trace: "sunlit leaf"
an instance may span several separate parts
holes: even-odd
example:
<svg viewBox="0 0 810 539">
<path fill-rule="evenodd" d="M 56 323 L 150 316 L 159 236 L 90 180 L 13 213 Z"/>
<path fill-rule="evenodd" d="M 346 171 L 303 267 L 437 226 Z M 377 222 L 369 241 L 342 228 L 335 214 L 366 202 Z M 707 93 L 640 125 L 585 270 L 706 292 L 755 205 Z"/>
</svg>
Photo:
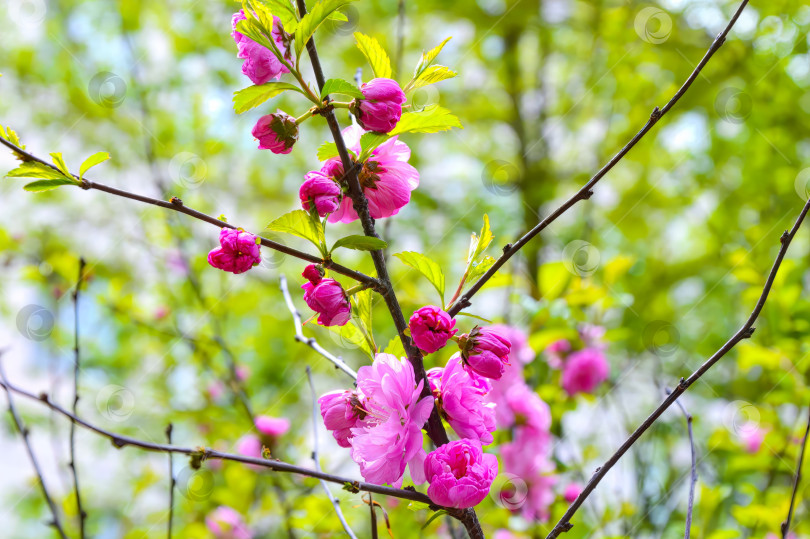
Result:
<svg viewBox="0 0 810 539">
<path fill-rule="evenodd" d="M 86 158 L 80 166 L 79 173 L 80 178 L 83 178 L 87 171 L 91 168 L 111 158 L 108 152 L 98 152 Z"/>
<path fill-rule="evenodd" d="M 409 251 L 394 254 L 395 257 L 399 258 L 402 262 L 418 271 L 428 279 L 438 292 L 443 303 L 445 288 L 445 277 L 439 265 L 435 262 L 421 253 Z"/>
<path fill-rule="evenodd" d="M 392 69 L 390 60 L 387 54 L 381 45 L 375 38 L 357 32 L 353 34 L 357 41 L 357 45 L 368 61 L 376 78 L 391 78 L 392 74 Z"/>
<path fill-rule="evenodd" d="M 323 228 L 319 221 L 313 220 L 307 212 L 303 210 L 295 210 L 279 217 L 267 225 L 267 229 L 290 234 L 309 240 L 320 249 L 321 244 L 324 240 L 324 233 Z"/>
<path fill-rule="evenodd" d="M 324 99 L 327 95 L 336 93 L 346 95 L 360 99 L 364 98 L 362 92 L 354 85 L 349 82 L 342 79 L 328 79 L 325 83 L 321 93 L 321 98 Z"/>
<path fill-rule="evenodd" d="M 25 191 L 34 192 L 41 192 L 51 190 L 64 185 L 78 185 L 75 181 L 62 177 L 63 178 L 38 180 L 27 184 L 23 187 Z"/>
<path fill-rule="evenodd" d="M 234 111 L 238 114 L 248 111 L 260 105 L 269 99 L 278 95 L 288 90 L 293 90 L 303 94 L 301 89 L 292 84 L 272 81 L 261 85 L 254 85 L 234 92 L 233 99 L 233 103 Z"/>
<path fill-rule="evenodd" d="M 404 133 L 432 133 L 449 130 L 454 127 L 462 128 L 463 127 L 458 118 L 448 110 L 435 104 L 433 104 L 418 112 L 411 112 L 403 114 L 397 125 L 388 135 L 392 136 Z"/>
<path fill-rule="evenodd" d="M 301 19 L 296 29 L 294 38 L 295 44 L 296 57 L 300 57 L 301 52 L 306 44 L 311 38 L 319 26 L 336 10 L 355 0 L 322 0 L 313 6 L 311 10 Z"/>
<path fill-rule="evenodd" d="M 381 239 L 369 236 L 357 235 L 350 235 L 337 240 L 331 250 L 333 251 L 338 248 L 342 247 L 356 250 L 373 251 L 383 249 L 387 247 L 387 243 Z"/>
</svg>

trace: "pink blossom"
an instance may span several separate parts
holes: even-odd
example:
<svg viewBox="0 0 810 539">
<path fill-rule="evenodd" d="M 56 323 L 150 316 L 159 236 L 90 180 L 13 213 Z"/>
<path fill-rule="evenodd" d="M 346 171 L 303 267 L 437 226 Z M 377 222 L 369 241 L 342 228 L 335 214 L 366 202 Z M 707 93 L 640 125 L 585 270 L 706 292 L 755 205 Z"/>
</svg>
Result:
<svg viewBox="0 0 810 539">
<path fill-rule="evenodd" d="M 333 279 L 321 277 L 319 271 L 313 264 L 305 269 L 303 275 L 311 279 L 302 286 L 304 293 L 303 299 L 311 309 L 319 313 L 317 323 L 324 326 L 345 325 L 351 317 L 351 305 L 341 285 Z M 317 278 L 314 272 L 318 272 Z"/>
<path fill-rule="evenodd" d="M 266 435 L 273 437 L 280 437 L 288 431 L 290 427 L 290 421 L 285 418 L 277 418 L 264 415 L 260 415 L 255 418 L 255 425 L 258 431 Z"/>
<path fill-rule="evenodd" d="M 260 246 L 257 242 L 257 237 L 247 232 L 238 229 L 222 228 L 219 236 L 220 246 L 210 251 L 208 255 L 208 262 L 213 267 L 237 274 L 244 273 L 261 262 Z"/>
<path fill-rule="evenodd" d="M 214 400 L 219 400 L 224 394 L 225 390 L 224 386 L 221 381 L 217 380 L 209 384 L 207 390 L 210 397 Z"/>
<path fill-rule="evenodd" d="M 565 339 L 561 339 L 551 343 L 545 350 L 547 357 L 547 363 L 551 368 L 558 369 L 562 368 L 565 357 L 571 350 L 571 345 L 569 341 Z"/>
<path fill-rule="evenodd" d="M 485 445 L 491 444 L 493 440 L 492 432 L 496 429 L 494 405 L 485 403 L 481 387 L 474 378 L 475 374 L 464 369 L 460 357 L 456 354 L 450 358 L 444 369 L 430 369 L 429 376 L 433 393 L 438 399 L 442 415 L 460 437 L 478 440 Z"/>
<path fill-rule="evenodd" d="M 424 465 L 425 475 L 429 483 L 427 494 L 434 503 L 447 507 L 466 508 L 475 506 L 486 497 L 498 472 L 498 462 L 494 455 L 483 453 L 480 443 L 475 440 L 463 439 L 446 443 L 427 455 Z"/>
<path fill-rule="evenodd" d="M 292 151 L 293 145 L 298 141 L 299 130 L 298 126 L 294 118 L 280 110 L 276 111 L 278 112 L 263 116 L 258 120 L 251 132 L 254 138 L 259 140 L 259 149 L 268 149 L 277 154 L 288 154 Z"/>
<path fill-rule="evenodd" d="M 364 99 L 355 101 L 350 109 L 356 116 L 358 122 L 365 130 L 386 133 L 392 130 L 400 120 L 402 112 L 402 106 L 406 101 L 406 96 L 396 81 L 385 78 L 375 78 L 361 86 L 360 91 L 364 94 Z"/>
<path fill-rule="evenodd" d="M 501 457 L 503 461 L 504 472 L 517 476 L 525 485 L 524 491 L 518 493 L 523 495 L 524 499 L 518 499 L 514 496 L 506 501 L 511 509 L 518 511 L 526 518 L 530 520 L 546 520 L 549 515 L 549 506 L 553 503 L 555 496 L 553 488 L 556 483 L 556 478 L 550 474 L 554 471 L 554 465 L 548 456 L 549 445 L 546 441 L 549 437 L 548 433 L 538 433 L 526 428 L 518 429 L 514 441 L 501 445 Z"/>
<path fill-rule="evenodd" d="M 504 529 L 497 529 L 493 535 L 493 539 L 517 539 L 517 536 L 516 536 L 508 530 Z"/>
<path fill-rule="evenodd" d="M 350 440 L 353 436 L 352 429 L 358 425 L 358 421 L 366 416 L 361 407 L 359 394 L 355 391 L 333 391 L 320 397 L 318 401 L 325 426 L 333 435 L 339 446 L 347 448 L 351 447 Z"/>
<path fill-rule="evenodd" d="M 570 396 L 579 392 L 592 393 L 598 385 L 609 377 L 610 366 L 601 351 L 591 348 L 587 348 L 571 354 L 566 361 L 563 370 L 561 379 L 562 387 Z"/>
<path fill-rule="evenodd" d="M 747 453 L 755 453 L 759 451 L 765 437 L 766 431 L 758 426 L 756 423 L 750 422 L 741 426 L 739 430 L 739 436 Z"/>
<path fill-rule="evenodd" d="M 339 207 L 342 194 L 341 189 L 335 181 L 320 171 L 310 171 L 305 176 L 305 180 L 299 190 L 299 196 L 304 210 L 309 211 L 313 203 L 319 216 L 324 217 L 328 214 L 336 211 Z"/>
<path fill-rule="evenodd" d="M 229 506 L 220 506 L 206 516 L 205 521 L 208 530 L 218 539 L 252 539 L 253 536 L 245 524 L 240 514 Z"/>
<path fill-rule="evenodd" d="M 449 339 L 458 331 L 454 329 L 455 321 L 451 316 L 437 306 L 429 305 L 415 311 L 409 321 L 409 326 L 414 343 L 425 353 L 433 353 L 444 347 Z"/>
<path fill-rule="evenodd" d="M 245 60 L 242 66 L 242 72 L 256 85 L 263 84 L 273 79 L 279 79 L 281 74 L 290 72 L 272 51 L 249 38 L 236 30 L 238 22 L 246 19 L 244 11 L 241 10 L 233 15 L 232 20 L 233 33 L 231 34 L 238 46 L 238 52 L 237 57 Z M 285 34 L 279 18 L 274 16 L 272 39 L 286 60 L 290 60 L 291 56 L 285 41 Z"/>
<path fill-rule="evenodd" d="M 510 341 L 504 336 L 490 327 L 476 327 L 470 333 L 461 336 L 459 342 L 462 352 L 462 357 L 466 366 L 481 376 L 497 380 L 503 376 L 508 360 L 511 347 Z"/>
<path fill-rule="evenodd" d="M 353 436 L 350 441 L 352 447 L 351 454 L 366 481 L 382 484 L 387 483 L 400 487 L 406 465 L 410 470 L 412 478 L 416 484 L 424 482 L 423 463 L 425 458 L 422 430 L 433 408 L 433 401 L 431 397 L 420 398 L 424 381 L 416 383 L 413 368 L 409 362 L 389 354 L 377 354 L 372 365 L 361 367 L 358 372 L 357 385 L 358 392 L 363 396 L 362 404 L 367 414 L 351 431 Z"/>
<path fill-rule="evenodd" d="M 248 434 L 239 439 L 236 448 L 237 453 L 246 456 L 259 459 L 263 457 L 262 453 L 263 445 L 261 441 L 256 435 Z"/>
<path fill-rule="evenodd" d="M 410 148 L 396 137 L 393 137 L 374 150 L 364 165 L 359 175 L 360 182 L 369 204 L 369 211 L 372 218 L 379 219 L 396 215 L 410 200 L 410 193 L 419 185 L 419 172 L 408 163 L 410 156 Z M 344 197 L 338 210 L 329 216 L 329 222 L 352 222 L 358 218 L 350 197 Z M 361 151 L 359 140 L 363 132 L 362 127 L 352 125 L 343 130 L 343 135 L 346 146 L 357 154 Z M 335 179 L 340 185 L 345 185 L 344 170 L 339 158 L 334 158 L 325 162 L 321 172 Z"/>
<path fill-rule="evenodd" d="M 535 351 L 529 346 L 528 338 L 525 332 L 517 327 L 500 324 L 490 326 L 490 329 L 497 332 L 502 335 L 510 341 L 511 347 L 509 356 L 510 362 L 514 363 L 527 364 L 531 362 L 535 359 L 536 355 Z"/>
<path fill-rule="evenodd" d="M 569 503 L 573 503 L 582 491 L 582 486 L 577 483 L 571 483 L 566 486 L 564 492 L 563 497 L 565 501 Z"/>
<path fill-rule="evenodd" d="M 516 426 L 525 427 L 538 432 L 548 432 L 552 422 L 550 407 L 533 391 L 523 382 L 514 385 L 510 390 L 506 391 L 503 399 L 498 404 L 496 411 L 498 424 L 505 428 Z"/>
</svg>

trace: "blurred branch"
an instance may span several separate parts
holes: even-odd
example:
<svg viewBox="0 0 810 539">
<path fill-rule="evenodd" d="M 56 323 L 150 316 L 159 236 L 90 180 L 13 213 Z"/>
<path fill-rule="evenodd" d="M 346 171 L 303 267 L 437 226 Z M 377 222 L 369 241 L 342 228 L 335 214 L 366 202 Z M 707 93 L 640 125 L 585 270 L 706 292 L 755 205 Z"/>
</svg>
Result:
<svg viewBox="0 0 810 539">
<path fill-rule="evenodd" d="M 80 256 L 79 261 L 78 275 L 76 285 L 72 295 L 74 311 L 74 394 L 72 410 L 76 415 L 79 399 L 79 384 L 80 362 L 79 333 L 79 303 L 80 289 L 82 285 L 85 266 L 85 260 Z M 80 536 L 82 539 L 86 538 L 85 523 L 87 515 L 83 508 L 76 466 L 75 452 L 75 424 L 71 423 L 69 435 L 70 459 L 69 467 L 72 473 L 77 510 L 79 518 L 80 530 Z"/>
<path fill-rule="evenodd" d="M 684 405 L 678 399 L 674 402 L 680 409 L 685 417 L 687 422 L 687 427 L 690 444 L 691 458 L 691 470 L 690 485 L 687 512 L 685 528 L 685 539 L 689 539 L 691 534 L 691 526 L 693 513 L 695 488 L 698 479 L 696 457 L 696 451 L 693 434 L 693 417 L 687 411 Z M 667 395 L 671 394 L 671 389 L 667 388 L 666 391 Z"/>
<path fill-rule="evenodd" d="M 794 477 L 792 492 L 788 514 L 785 521 L 782 523 L 780 528 L 782 539 L 787 539 L 790 528 L 790 524 L 793 513 L 797 491 L 801 480 L 801 473 L 807 441 L 810 434 L 810 411 L 808 417 L 808 421 L 802 442 L 797 465 Z"/>
<path fill-rule="evenodd" d="M 655 107 L 646 123 L 624 147 L 616 154 L 578 191 L 538 224 L 514 243 L 504 246 L 503 253 L 489 269 L 447 311 L 451 316 L 455 316 L 463 309 L 471 305 L 471 299 L 498 271 L 505 263 L 538 234 L 573 206 L 580 201 L 589 199 L 593 193 L 593 187 L 625 156 L 680 99 L 686 92 L 714 54 L 724 43 L 727 35 L 736 22 L 744 8 L 748 4 L 748 0 L 743 0 L 727 26 L 714 40 L 705 55 L 684 83 L 662 109 Z"/>
<path fill-rule="evenodd" d="M 414 490 L 393 488 L 359 481 L 298 466 L 278 460 L 263 459 L 222 452 L 202 447 L 193 448 L 149 442 L 103 429 L 81 418 L 52 401 L 46 393 L 38 395 L 17 387 L 6 380 L 0 367 L 0 386 L 7 391 L 41 403 L 80 426 L 109 439 L 116 448 L 131 446 L 147 451 L 165 453 L 177 453 L 191 456 L 194 461 L 200 462 L 211 459 L 232 461 L 267 468 L 275 471 L 308 476 L 342 485 L 348 490 L 370 492 L 414 501 L 438 508 L 426 495 Z"/>
<path fill-rule="evenodd" d="M 188 207 L 178 197 L 172 197 L 170 202 L 146 196 L 133 193 L 103 184 L 91 181 L 85 178 L 81 182 L 81 187 L 86 190 L 93 189 L 117 196 L 176 211 L 222 228 L 236 229 L 238 227 Z M 356 280 L 362 283 L 368 283 L 372 289 L 380 291 L 381 284 L 376 279 L 336 263 L 287 246 L 265 238 L 257 236 L 263 246 L 312 263 L 320 264 L 333 271 Z M 57 171 L 56 167 L 49 163 L 18 147 L 5 139 L 0 138 L 0 142 L 11 150 L 25 161 L 35 161 Z M 74 178 L 78 181 L 79 177 L 73 173 Z"/>
<path fill-rule="evenodd" d="M 312 456 L 316 471 L 321 472 L 318 454 L 319 441 L 318 430 L 318 422 L 317 399 L 312 377 L 311 368 L 307 364 L 306 371 L 311 391 L 312 401 L 313 435 L 313 447 Z M 331 492 L 325 481 L 321 478 L 320 482 L 327 496 L 334 507 L 337 516 L 346 534 L 353 539 L 358 539 L 347 522 L 340 508 L 339 501 Z"/>
<path fill-rule="evenodd" d="M 355 380 L 357 379 L 357 373 L 352 369 L 340 358 L 332 354 L 325 349 L 312 337 L 308 338 L 304 336 L 301 316 L 294 304 L 287 285 L 286 275 L 281 274 L 279 279 L 280 281 L 280 288 L 284 297 L 286 304 L 292 315 L 295 328 L 295 340 L 308 346 L 334 364 L 335 368 L 341 370 Z"/>
<path fill-rule="evenodd" d="M 170 451 L 167 455 L 168 456 L 169 474 L 169 510 L 167 536 L 168 539 L 172 539 L 174 508 L 174 493 L 176 481 L 174 476 L 173 463 L 173 455 Z M 168 444 L 172 445 L 172 436 L 173 426 L 170 422 L 165 431 Z M 71 421 L 71 426 L 75 425 L 75 422 Z"/>
<path fill-rule="evenodd" d="M 9 407 L 9 411 L 15 424 L 16 428 L 23 438 L 24 444 L 35 472 L 42 493 L 49 508 L 53 518 L 49 525 L 53 526 L 62 539 L 67 539 L 67 536 L 60 522 L 57 508 L 47 489 L 39 464 L 28 437 L 30 432 L 24 425 L 16 410 L 14 403 L 4 370 L 0 361 L 0 384 L 5 388 Z M 5 350 L 0 350 L 1 357 Z"/>
<path fill-rule="evenodd" d="M 790 244 L 810 209 L 810 199 L 805 204 L 790 231 L 785 231 L 780 238 L 781 246 L 764 285 L 762 292 L 750 316 L 739 330 L 716 352 L 686 379 L 682 378 L 677 386 L 660 405 L 656 408 L 607 461 L 604 465 L 597 469 L 583 490 L 548 535 L 546 539 L 552 539 L 571 529 L 572 525 L 570 520 L 585 500 L 593 491 L 606 474 L 630 448 L 678 398 L 682 394 L 699 379 L 716 363 L 741 341 L 752 336 L 755 329 L 753 325 L 759 316 L 764 306 L 778 271 Z"/>
</svg>

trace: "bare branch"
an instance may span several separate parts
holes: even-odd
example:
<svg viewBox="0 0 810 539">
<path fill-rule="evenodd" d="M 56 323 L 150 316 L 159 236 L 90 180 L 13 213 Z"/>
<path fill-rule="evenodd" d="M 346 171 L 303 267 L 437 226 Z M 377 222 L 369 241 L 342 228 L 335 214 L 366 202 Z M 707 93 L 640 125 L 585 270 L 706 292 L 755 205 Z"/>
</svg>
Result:
<svg viewBox="0 0 810 539">
<path fill-rule="evenodd" d="M 76 415 L 79 399 L 80 350 L 79 345 L 79 301 L 80 291 L 83 281 L 83 276 L 85 265 L 85 260 L 80 257 L 79 262 L 78 275 L 75 288 L 72 295 L 74 310 L 74 394 L 72 410 Z M 85 527 L 87 515 L 83 508 L 76 466 L 75 431 L 75 424 L 71 423 L 69 435 L 70 459 L 69 467 L 72 473 L 74 487 L 74 491 L 79 519 L 80 529 L 80 537 L 84 539 L 86 535 Z"/>
<path fill-rule="evenodd" d="M 790 504 L 788 514 L 785 521 L 782 523 L 780 528 L 782 539 L 787 539 L 790 529 L 790 524 L 794 509 L 797 492 L 801 479 L 801 469 L 803 464 L 804 456 L 808 438 L 810 434 L 810 412 L 808 418 L 808 422 L 802 442 L 797 465 L 795 473 Z"/>
<path fill-rule="evenodd" d="M 287 285 L 286 276 L 282 274 L 280 277 L 280 288 L 284 297 L 287 306 L 293 318 L 295 329 L 295 340 L 308 346 L 334 364 L 336 369 L 339 369 L 356 381 L 358 374 L 339 357 L 335 356 L 322 347 L 313 337 L 308 338 L 304 336 L 302 320 L 301 316 L 294 304 Z"/>
<path fill-rule="evenodd" d="M 687 421 L 687 427 L 690 444 L 691 458 L 691 468 L 690 485 L 687 512 L 685 528 L 685 539 L 689 539 L 691 534 L 691 526 L 693 513 L 695 488 L 698 478 L 697 470 L 696 451 L 693 434 L 693 417 L 687 411 L 684 405 L 678 399 L 674 402 L 680 409 Z M 667 395 L 671 394 L 671 389 L 667 388 L 666 391 Z"/>
<path fill-rule="evenodd" d="M 176 482 L 174 475 L 173 462 L 173 453 L 167 453 L 168 458 L 169 478 L 169 511 L 167 529 L 167 538 L 172 539 L 174 508 L 174 493 Z M 170 422 L 165 431 L 168 444 L 172 445 L 172 436 L 173 426 Z M 72 420 L 71 425 L 76 425 Z"/>
</svg>

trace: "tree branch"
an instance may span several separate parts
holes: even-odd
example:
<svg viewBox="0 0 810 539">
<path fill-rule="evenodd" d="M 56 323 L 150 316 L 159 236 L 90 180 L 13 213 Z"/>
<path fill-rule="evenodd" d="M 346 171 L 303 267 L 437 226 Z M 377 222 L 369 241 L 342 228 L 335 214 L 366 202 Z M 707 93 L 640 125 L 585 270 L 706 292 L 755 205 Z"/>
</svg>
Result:
<svg viewBox="0 0 810 539">
<path fill-rule="evenodd" d="M 357 373 L 340 358 L 332 354 L 325 349 L 312 337 L 308 338 L 304 336 L 301 316 L 294 304 L 287 285 L 286 275 L 281 274 L 279 279 L 280 281 L 280 288 L 285 300 L 287 306 L 293 318 L 295 329 L 295 340 L 308 346 L 334 364 L 335 368 L 342 371 L 355 380 L 357 379 Z"/>
<path fill-rule="evenodd" d="M 461 298 L 446 311 L 453 317 L 471 304 L 471 299 L 497 272 L 507 261 L 538 234 L 578 202 L 589 199 L 593 193 L 593 188 L 652 128 L 680 99 L 686 92 L 714 54 L 725 41 L 727 35 L 736 22 L 744 8 L 748 4 L 748 0 L 743 0 L 727 26 L 715 39 L 702 59 L 684 83 L 662 109 L 655 107 L 646 123 L 622 149 L 616 154 L 578 191 L 528 232 L 512 244 L 507 244 L 504 248 L 503 253 L 489 269 L 470 288 Z"/>
<path fill-rule="evenodd" d="M 172 539 L 174 508 L 174 493 L 176 482 L 174 475 L 173 462 L 173 455 L 170 451 L 167 455 L 168 457 L 169 479 L 169 512 L 167 528 L 167 538 Z M 172 445 L 172 436 L 173 426 L 170 422 L 165 431 L 168 444 Z M 75 425 L 75 422 L 71 421 L 71 426 Z"/>
<path fill-rule="evenodd" d="M 790 523 L 792 518 L 797 492 L 801 479 L 801 470 L 808 438 L 810 434 L 810 413 L 808 416 L 808 421 L 801 447 L 793 484 L 791 499 L 788 514 L 785 521 L 782 523 L 780 528 L 782 539 L 787 539 L 790 529 Z"/>
<path fill-rule="evenodd" d="M 691 458 L 691 470 L 690 485 L 687 512 L 685 528 L 685 539 L 689 539 L 691 534 L 691 526 L 693 513 L 695 488 L 698 478 L 696 456 L 696 449 L 693 434 L 693 417 L 687 411 L 684 405 L 678 400 L 674 401 L 685 417 L 687 422 L 687 427 L 690 444 Z M 666 391 L 667 395 L 671 394 L 671 389 L 667 388 Z"/>
<path fill-rule="evenodd" d="M 80 187 L 86 190 L 93 189 L 117 196 L 179 212 L 221 228 L 237 229 L 238 227 L 186 206 L 181 199 L 174 197 L 167 201 L 133 193 L 100 183 L 94 182 L 84 178 Z M 262 237 L 257 236 L 263 246 L 308 262 L 319 264 L 333 271 L 362 283 L 368 283 L 373 290 L 381 291 L 380 283 L 375 279 L 362 273 L 333 262 Z M 0 137 L 0 142 L 26 161 L 34 161 L 58 171 L 56 167 Z M 78 176 L 73 174 L 74 179 L 79 180 Z"/>
<path fill-rule="evenodd" d="M 72 411 L 76 415 L 79 398 L 80 351 L 79 344 L 79 303 L 80 289 L 82 285 L 85 265 L 85 260 L 80 257 L 79 262 L 78 275 L 76 285 L 72 295 L 74 310 L 74 392 Z M 70 459 L 69 466 L 71 470 L 73 479 L 74 491 L 79 518 L 80 530 L 80 537 L 84 539 L 86 535 L 85 527 L 87 515 L 83 508 L 79 485 L 75 454 L 75 425 L 71 423 L 69 435 Z"/>
<path fill-rule="evenodd" d="M 810 199 L 801 211 L 790 231 L 785 231 L 780 238 L 781 246 L 766 281 L 761 294 L 750 316 L 739 330 L 716 352 L 686 379 L 682 378 L 677 386 L 662 403 L 656 408 L 607 461 L 602 467 L 598 468 L 583 490 L 548 535 L 546 539 L 552 539 L 571 529 L 572 525 L 570 520 L 585 500 L 593 491 L 606 474 L 641 436 L 677 399 L 683 393 L 700 378 L 716 363 L 741 341 L 751 336 L 755 329 L 753 325 L 759 316 L 764 306 L 780 266 L 790 244 L 807 214 L 810 209 Z"/>
</svg>

